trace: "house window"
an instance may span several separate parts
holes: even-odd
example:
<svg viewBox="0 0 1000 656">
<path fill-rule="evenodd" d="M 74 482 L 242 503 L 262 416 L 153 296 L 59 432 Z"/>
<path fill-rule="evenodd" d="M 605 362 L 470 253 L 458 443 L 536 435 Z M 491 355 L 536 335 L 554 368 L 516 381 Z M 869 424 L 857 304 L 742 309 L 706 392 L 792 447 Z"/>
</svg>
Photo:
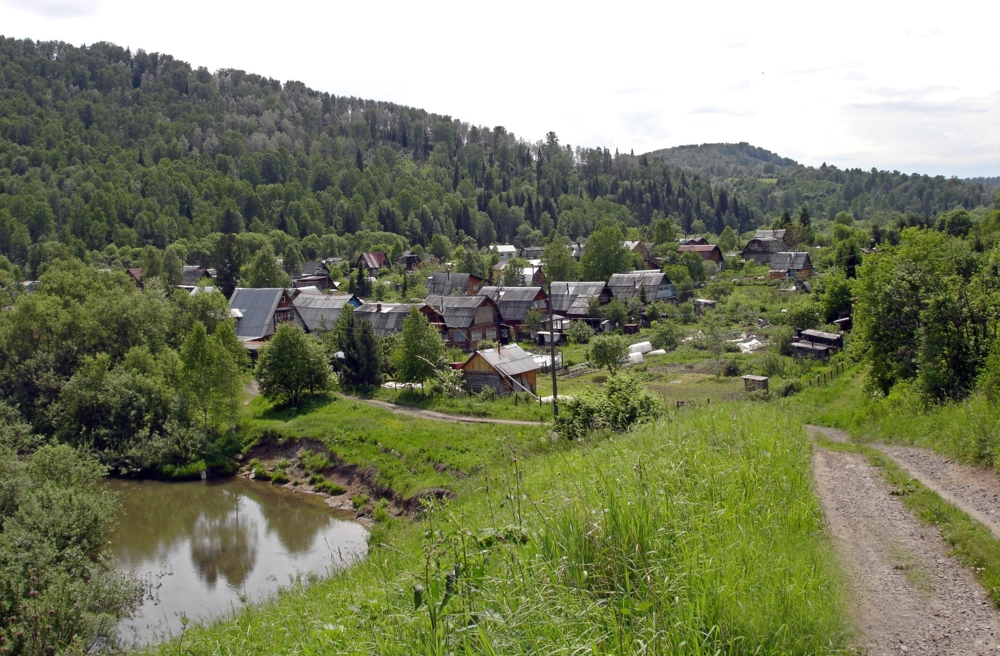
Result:
<svg viewBox="0 0 1000 656">
<path fill-rule="evenodd" d="M 476 342 L 482 341 L 482 330 L 478 329 L 471 330 L 471 341 Z"/>
<path fill-rule="evenodd" d="M 452 337 L 452 341 L 458 343 L 462 343 L 466 341 L 464 332 L 456 330 L 451 332 Z"/>
<path fill-rule="evenodd" d="M 497 332 L 495 328 L 486 328 L 486 339 L 491 340 L 496 340 Z"/>
</svg>

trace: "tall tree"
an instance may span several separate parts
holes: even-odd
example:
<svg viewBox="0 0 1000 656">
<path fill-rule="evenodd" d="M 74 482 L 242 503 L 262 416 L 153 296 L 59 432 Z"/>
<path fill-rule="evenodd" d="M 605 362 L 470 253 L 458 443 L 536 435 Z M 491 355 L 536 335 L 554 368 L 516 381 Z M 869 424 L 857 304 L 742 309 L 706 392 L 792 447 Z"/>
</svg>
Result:
<svg viewBox="0 0 1000 656">
<path fill-rule="evenodd" d="M 353 307 L 345 306 L 340 315 L 332 333 L 334 347 L 342 354 L 337 359 L 342 385 L 350 389 L 369 389 L 381 385 L 383 372 L 382 351 L 370 322 L 356 318 Z"/>
<path fill-rule="evenodd" d="M 278 262 L 273 249 L 270 244 L 265 244 L 254 255 L 246 266 L 242 269 L 240 282 L 242 286 L 254 288 L 288 288 L 291 283 L 290 278 Z"/>
<path fill-rule="evenodd" d="M 305 392 L 321 392 L 328 389 L 330 381 L 330 369 L 322 345 L 314 338 L 304 333 L 294 325 L 288 323 L 280 325 L 272 338 L 260 349 L 255 374 L 262 394 L 268 399 L 285 401 L 296 406 Z"/>
<path fill-rule="evenodd" d="M 413 307 L 404 322 L 400 341 L 393 355 L 397 378 L 403 382 L 423 383 L 433 376 L 435 372 L 444 362 L 444 346 L 440 333 L 417 308 Z"/>
<path fill-rule="evenodd" d="M 228 299 L 237 286 L 243 263 L 247 256 L 246 247 L 236 234 L 228 233 L 220 236 L 212 254 L 212 259 L 216 273 L 216 282 L 220 290 Z"/>
<path fill-rule="evenodd" d="M 545 247 L 542 254 L 543 266 L 543 273 L 547 281 L 558 282 L 574 281 L 578 279 L 578 265 L 566 244 L 560 239 L 555 239 Z"/>
<path fill-rule="evenodd" d="M 622 244 L 622 233 L 618 226 L 606 224 L 602 227 L 597 228 L 586 242 L 584 253 L 580 261 L 583 279 L 590 281 L 607 281 L 612 274 L 630 270 L 632 261 L 631 254 Z"/>
</svg>

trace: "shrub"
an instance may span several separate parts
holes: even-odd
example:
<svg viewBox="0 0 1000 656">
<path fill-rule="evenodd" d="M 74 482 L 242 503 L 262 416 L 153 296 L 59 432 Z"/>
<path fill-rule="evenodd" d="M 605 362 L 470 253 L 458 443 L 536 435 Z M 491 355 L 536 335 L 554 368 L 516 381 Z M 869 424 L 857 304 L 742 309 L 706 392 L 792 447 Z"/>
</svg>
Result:
<svg viewBox="0 0 1000 656">
<path fill-rule="evenodd" d="M 594 335 L 594 332 L 590 326 L 585 322 L 577 320 L 572 322 L 567 332 L 569 339 L 578 344 L 588 344 Z"/>
<path fill-rule="evenodd" d="M 625 338 L 620 335 L 605 334 L 595 337 L 590 349 L 590 356 L 592 364 L 598 368 L 606 367 L 613 376 L 617 369 L 627 358 L 628 348 Z"/>
<path fill-rule="evenodd" d="M 368 495 L 361 493 L 355 494 L 352 498 L 352 504 L 355 510 L 360 510 L 368 503 L 369 499 Z"/>
<path fill-rule="evenodd" d="M 777 396 L 782 398 L 790 396 L 799 392 L 802 390 L 802 385 L 800 381 L 796 379 L 793 379 L 784 381 L 776 386 L 774 392 Z"/>
<path fill-rule="evenodd" d="M 572 400 L 565 403 L 556 423 L 556 430 L 563 437 L 570 439 L 578 439 L 595 430 L 611 430 L 617 432 L 623 432 L 635 425 L 653 420 L 661 414 L 660 402 L 644 387 L 636 376 L 629 374 L 620 376 L 612 377 L 600 392 L 586 390 Z"/>
<path fill-rule="evenodd" d="M 668 319 L 663 319 L 655 323 L 649 340 L 656 349 L 674 350 L 677 346 L 682 332 L 675 322 Z"/>
<path fill-rule="evenodd" d="M 321 481 L 321 482 L 314 484 L 314 489 L 332 496 L 338 496 L 343 494 L 347 491 L 345 487 L 336 483 L 328 481 Z"/>
<path fill-rule="evenodd" d="M 290 479 L 285 472 L 281 471 L 277 471 L 271 474 L 271 483 L 278 485 L 282 485 L 288 483 Z"/>
<path fill-rule="evenodd" d="M 742 369 L 741 364 L 738 360 L 732 359 L 728 359 L 724 363 L 721 369 L 722 375 L 728 377 L 742 376 Z"/>
<path fill-rule="evenodd" d="M 773 352 L 766 352 L 763 356 L 760 362 L 761 375 L 772 377 L 778 376 L 783 374 L 785 369 L 784 362 L 780 356 Z"/>
<path fill-rule="evenodd" d="M 816 303 L 811 301 L 806 303 L 802 303 L 791 308 L 785 315 L 785 323 L 795 329 L 799 330 L 812 329 L 817 327 L 820 323 L 820 306 Z"/>
<path fill-rule="evenodd" d="M 794 334 L 790 326 L 778 327 L 772 334 L 771 341 L 772 349 L 780 355 L 791 356 L 791 344 L 794 339 Z"/>
<path fill-rule="evenodd" d="M 677 305 L 677 312 L 680 322 L 686 324 L 695 322 L 696 319 L 693 302 L 686 301 Z"/>
<path fill-rule="evenodd" d="M 167 464 L 162 467 L 162 474 L 168 479 L 178 481 L 190 480 L 199 478 L 203 472 L 207 470 L 206 463 L 202 460 L 182 465 L 177 465 Z"/>
</svg>

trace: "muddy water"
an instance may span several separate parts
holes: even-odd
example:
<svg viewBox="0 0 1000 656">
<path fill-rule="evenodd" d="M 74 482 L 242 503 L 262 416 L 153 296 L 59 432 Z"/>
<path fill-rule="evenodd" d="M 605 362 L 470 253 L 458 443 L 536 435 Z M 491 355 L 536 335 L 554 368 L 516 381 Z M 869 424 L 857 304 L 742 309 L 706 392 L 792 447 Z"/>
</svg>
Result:
<svg viewBox="0 0 1000 656">
<path fill-rule="evenodd" d="M 192 621 L 208 619 L 266 597 L 294 581 L 345 567 L 365 555 L 367 532 L 362 525 L 327 506 L 321 498 L 269 485 L 236 478 L 220 481 L 177 483 L 112 481 L 108 484 L 121 493 L 123 512 L 109 545 L 120 570 L 132 572 L 145 583 L 146 594 L 138 615 L 119 626 L 123 645 L 150 643 L 181 631 L 183 616 Z"/>
</svg>

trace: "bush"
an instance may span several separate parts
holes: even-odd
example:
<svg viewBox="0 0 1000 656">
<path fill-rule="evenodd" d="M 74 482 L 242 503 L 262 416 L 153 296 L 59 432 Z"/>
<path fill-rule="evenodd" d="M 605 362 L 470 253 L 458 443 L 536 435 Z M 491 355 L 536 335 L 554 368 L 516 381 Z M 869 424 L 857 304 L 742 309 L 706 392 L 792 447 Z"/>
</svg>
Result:
<svg viewBox="0 0 1000 656">
<path fill-rule="evenodd" d="M 588 389 L 572 400 L 565 403 L 556 422 L 556 430 L 563 437 L 570 439 L 579 439 L 596 430 L 611 430 L 617 432 L 623 432 L 634 426 L 657 418 L 661 412 L 660 402 L 644 387 L 636 376 L 629 374 L 610 378 L 600 393 Z"/>
<path fill-rule="evenodd" d="M 258 462 L 258 463 L 252 465 L 251 469 L 254 479 L 257 480 L 268 482 L 272 480 L 272 475 L 263 465 Z"/>
<path fill-rule="evenodd" d="M 656 349 L 673 350 L 677 347 L 682 332 L 675 322 L 668 319 L 662 319 L 654 324 L 650 338 L 650 342 Z"/>
<path fill-rule="evenodd" d="M 288 483 L 290 479 L 289 478 L 284 471 L 276 471 L 271 474 L 271 483 L 278 485 L 282 485 Z"/>
<path fill-rule="evenodd" d="M 777 396 L 782 398 L 790 396 L 799 392 L 802 390 L 802 383 L 796 379 L 791 379 L 778 384 L 773 391 Z"/>
<path fill-rule="evenodd" d="M 322 492 L 331 496 L 338 496 L 343 494 L 346 492 L 346 488 L 339 484 L 333 482 L 320 480 L 321 482 L 314 484 L 314 489 L 320 492 Z"/>
<path fill-rule="evenodd" d="M 797 330 L 813 329 L 820 325 L 820 306 L 816 303 L 811 301 L 806 303 L 802 303 L 791 308 L 785 315 L 784 320 L 785 324 Z"/>
<path fill-rule="evenodd" d="M 192 480 L 200 477 L 202 473 L 206 471 L 206 463 L 202 460 L 182 465 L 176 465 L 168 464 L 163 466 L 161 470 L 162 474 L 168 479 L 176 481 Z"/>
<path fill-rule="evenodd" d="M 316 453 L 311 450 L 307 450 L 302 453 L 300 458 L 304 470 L 308 473 L 320 473 L 331 465 L 331 461 L 326 456 Z"/>
<path fill-rule="evenodd" d="M 696 321 L 694 306 L 691 301 L 686 301 L 677 305 L 677 313 L 679 316 L 679 321 L 684 324 L 692 323 Z"/>
<path fill-rule="evenodd" d="M 590 356 L 592 364 L 598 368 L 607 367 L 613 376 L 617 369 L 627 358 L 628 348 L 625 338 L 620 335 L 603 334 L 595 337 L 590 349 Z"/>
<path fill-rule="evenodd" d="M 577 320 L 572 322 L 567 332 L 568 337 L 573 343 L 580 344 L 588 344 L 594 335 L 593 329 L 585 322 Z"/>
<path fill-rule="evenodd" d="M 760 364 L 761 375 L 772 377 L 781 375 L 785 372 L 784 362 L 780 356 L 773 352 L 766 352 L 761 359 Z"/>
<path fill-rule="evenodd" d="M 721 370 L 722 376 L 731 377 L 741 376 L 743 374 L 741 364 L 738 360 L 733 359 L 729 359 L 724 362 Z"/>
<path fill-rule="evenodd" d="M 355 510 L 360 510 L 368 503 L 369 499 L 368 495 L 364 494 L 355 494 L 352 498 L 352 504 Z"/>
<path fill-rule="evenodd" d="M 771 336 L 771 346 L 774 351 L 780 355 L 787 356 L 791 356 L 791 344 L 794 340 L 794 333 L 790 327 L 785 326 L 775 329 Z"/>
</svg>

